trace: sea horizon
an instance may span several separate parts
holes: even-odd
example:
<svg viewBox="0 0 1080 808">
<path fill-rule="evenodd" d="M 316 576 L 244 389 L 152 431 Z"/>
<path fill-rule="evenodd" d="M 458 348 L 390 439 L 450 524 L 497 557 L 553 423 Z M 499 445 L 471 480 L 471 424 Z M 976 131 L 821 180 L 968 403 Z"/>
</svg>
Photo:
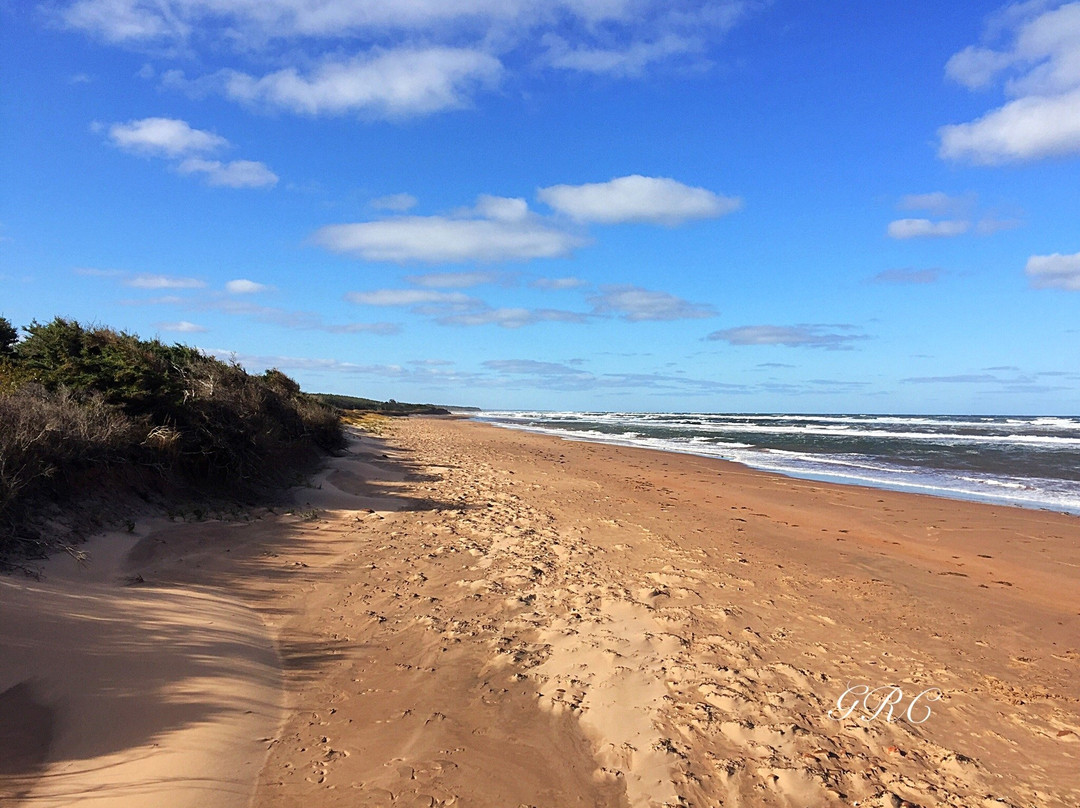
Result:
<svg viewBox="0 0 1080 808">
<path fill-rule="evenodd" d="M 942 415 L 883 413 L 753 413 L 482 410 L 471 418 L 504 427 L 555 435 L 566 439 L 619 445 L 717 458 L 796 478 L 1076 514 L 1080 515 L 1080 415 Z"/>
</svg>

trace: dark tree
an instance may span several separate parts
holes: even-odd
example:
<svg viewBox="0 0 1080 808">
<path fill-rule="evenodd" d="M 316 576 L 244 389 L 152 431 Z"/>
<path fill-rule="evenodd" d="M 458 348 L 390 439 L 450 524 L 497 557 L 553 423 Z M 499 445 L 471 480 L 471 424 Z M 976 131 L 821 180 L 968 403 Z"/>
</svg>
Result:
<svg viewBox="0 0 1080 808">
<path fill-rule="evenodd" d="M 0 355 L 9 355 L 13 353 L 13 347 L 18 338 L 18 333 L 16 328 L 4 317 L 0 317 Z"/>
</svg>

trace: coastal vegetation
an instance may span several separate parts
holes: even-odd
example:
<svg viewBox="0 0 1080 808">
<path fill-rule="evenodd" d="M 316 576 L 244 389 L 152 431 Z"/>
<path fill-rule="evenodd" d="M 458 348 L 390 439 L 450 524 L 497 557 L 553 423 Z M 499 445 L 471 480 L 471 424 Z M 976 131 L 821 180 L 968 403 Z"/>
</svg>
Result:
<svg viewBox="0 0 1080 808">
<path fill-rule="evenodd" d="M 384 402 L 367 398 L 336 394 L 316 393 L 312 396 L 325 404 L 346 411 L 371 412 L 391 416 L 422 415 L 450 415 L 451 410 L 443 406 L 428 404 L 419 404 L 400 402 L 393 399 Z M 458 409 L 477 409 L 475 408 L 454 408 Z"/>
<path fill-rule="evenodd" d="M 337 409 L 303 392 L 295 381 L 276 369 L 253 375 L 234 362 L 224 362 L 185 345 L 142 339 L 133 334 L 57 317 L 48 323 L 33 322 L 20 331 L 0 316 L 0 558 L 42 556 L 81 531 L 65 514 L 94 511 L 88 529 L 109 523 L 108 512 L 121 511 L 124 500 L 166 498 L 178 491 L 217 498 L 249 497 L 288 482 L 281 470 L 344 447 L 345 437 Z"/>
</svg>

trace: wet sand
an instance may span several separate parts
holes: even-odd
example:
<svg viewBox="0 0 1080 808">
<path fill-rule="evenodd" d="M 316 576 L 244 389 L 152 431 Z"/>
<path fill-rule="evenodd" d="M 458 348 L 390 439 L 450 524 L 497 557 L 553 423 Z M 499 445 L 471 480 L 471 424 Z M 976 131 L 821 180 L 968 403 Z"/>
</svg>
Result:
<svg viewBox="0 0 1080 808">
<path fill-rule="evenodd" d="M 1080 517 L 788 479 L 711 459 L 573 442 L 454 420 L 395 420 L 384 438 L 364 437 L 297 495 L 292 513 L 249 513 L 250 521 L 146 522 L 131 535 L 98 538 L 85 565 L 54 558 L 42 582 L 0 579 L 0 797 L 27 805 L 83 804 L 179 806 L 662 806 L 1076 806 L 1080 792 Z M 837 700 L 850 686 L 893 687 L 889 704 L 871 721 L 874 702 L 837 721 Z"/>
</svg>

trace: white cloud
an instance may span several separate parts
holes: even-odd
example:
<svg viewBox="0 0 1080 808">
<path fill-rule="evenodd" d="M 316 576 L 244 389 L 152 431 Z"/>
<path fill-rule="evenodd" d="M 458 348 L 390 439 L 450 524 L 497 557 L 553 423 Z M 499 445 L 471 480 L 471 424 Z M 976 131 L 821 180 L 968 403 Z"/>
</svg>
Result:
<svg viewBox="0 0 1080 808">
<path fill-rule="evenodd" d="M 908 218 L 893 221 L 888 224 L 887 232 L 890 237 L 896 239 L 903 239 L 929 237 L 954 237 L 966 233 L 970 228 L 970 222 L 959 220 L 951 220 L 933 221 L 922 218 Z"/>
<path fill-rule="evenodd" d="M 505 328 L 518 328 L 540 322 L 566 322 L 579 323 L 587 321 L 589 314 L 552 309 L 531 309 L 520 307 L 492 307 L 482 301 L 459 292 L 446 292 L 435 289 L 385 289 L 368 292 L 351 292 L 346 295 L 346 299 L 357 304 L 379 306 L 409 306 L 414 313 L 432 318 L 441 325 L 454 326 L 471 326 L 496 325 Z"/>
<path fill-rule="evenodd" d="M 1055 253 L 1050 255 L 1034 255 L 1029 258 L 1026 265 L 1026 273 L 1035 288 L 1056 288 L 1074 291 L 1080 291 L 1080 253 L 1065 255 Z"/>
<path fill-rule="evenodd" d="M 537 220 L 510 221 L 481 219 L 456 219 L 439 216 L 423 217 L 412 216 L 365 223 L 330 225 L 319 229 L 313 236 L 314 242 L 334 252 L 354 254 L 371 261 L 445 263 L 476 261 L 514 261 L 565 256 L 586 242 L 583 238 L 549 226 Z"/>
<path fill-rule="evenodd" d="M 188 81 L 178 69 L 143 69 L 139 74 L 173 90 L 181 86 L 196 95 L 217 91 L 241 103 L 311 115 L 358 114 L 365 117 L 403 118 L 468 106 L 478 93 L 498 86 L 508 71 L 569 70 L 620 78 L 635 77 L 670 63 L 700 71 L 711 67 L 710 53 L 738 21 L 769 4 L 765 0 L 511 0 L 49 0 L 42 5 L 55 21 L 106 41 L 145 53 L 148 49 L 165 57 L 207 66 L 203 74 Z"/>
<path fill-rule="evenodd" d="M 410 210 L 418 204 L 417 198 L 407 193 L 398 193 L 372 199 L 369 203 L 370 207 L 377 210 L 385 210 L 400 213 Z"/>
<path fill-rule="evenodd" d="M 946 75 L 951 79 L 971 89 L 982 89 L 990 86 L 996 75 L 1011 64 L 1012 58 L 1009 54 L 997 52 L 990 49 L 970 46 L 950 57 L 946 65 Z"/>
<path fill-rule="evenodd" d="M 362 112 L 388 117 L 420 115 L 467 106 L 474 91 L 479 87 L 495 85 L 501 76 L 502 66 L 497 58 L 481 51 L 462 48 L 433 47 L 425 49 L 405 48 L 375 51 L 371 54 L 346 60 L 330 60 L 306 75 L 291 67 L 257 78 L 241 72 L 229 71 L 222 74 L 225 95 L 234 100 L 311 115 Z"/>
<path fill-rule="evenodd" d="M 1029 160 L 1080 153 L 1080 89 L 1054 96 L 1029 96 L 1015 100 L 971 123 L 945 126 L 938 131 L 941 141 L 939 154 L 944 158 L 991 165 L 1014 161 Z"/>
<path fill-rule="evenodd" d="M 115 145 L 132 152 L 167 158 L 182 159 L 175 169 L 182 174 L 201 174 L 210 186 L 241 188 L 266 188 L 275 185 L 279 178 L 264 163 L 247 160 L 236 160 L 225 163 L 207 159 L 202 155 L 230 146 L 229 141 L 218 135 L 202 130 L 194 129 L 184 120 L 164 118 L 147 118 L 122 124 L 113 124 L 109 129 L 109 138 Z"/>
<path fill-rule="evenodd" d="M 175 277 L 152 274 L 142 274 L 129 279 L 124 282 L 126 286 L 142 289 L 187 289 L 204 288 L 207 284 L 200 280 L 192 278 Z"/>
<path fill-rule="evenodd" d="M 623 47 L 607 48 L 588 46 L 573 47 L 561 36 L 549 33 L 542 41 L 547 50 L 545 61 L 554 67 L 584 72 L 624 77 L 640 76 L 650 64 L 666 60 L 672 56 L 700 52 L 704 49 L 705 43 L 701 37 L 669 34 L 656 40 L 633 42 Z"/>
<path fill-rule="evenodd" d="M 844 325 L 836 326 L 813 324 L 804 324 L 795 326 L 758 325 L 732 328 L 713 332 L 705 338 L 711 341 L 723 341 L 732 345 L 741 346 L 779 345 L 789 347 L 809 347 L 833 350 L 851 348 L 850 343 L 857 340 L 866 339 L 863 335 L 851 333 L 853 327 Z"/>
<path fill-rule="evenodd" d="M 989 87 L 1004 75 L 1004 91 L 1014 99 L 972 122 L 945 126 L 939 130 L 941 157 L 981 164 L 995 164 L 1038 159 L 1080 153 L 1080 2 L 1065 3 L 1049 10 L 1044 2 L 1030 2 L 1010 5 L 995 32 L 1011 35 L 1011 41 L 1002 49 L 973 45 L 954 55 L 946 66 L 946 76 L 972 89 Z"/>
<path fill-rule="evenodd" d="M 712 306 L 705 304 L 695 304 L 665 292 L 649 290 L 629 285 L 601 286 L 599 293 L 588 298 L 596 314 L 615 314 L 631 322 L 646 321 L 668 321 L 672 320 L 706 318 L 716 316 L 716 312 Z"/>
<path fill-rule="evenodd" d="M 502 274 L 495 272 L 447 272 L 443 273 L 429 273 L 406 276 L 405 280 L 413 284 L 430 288 L 467 288 L 485 284 L 497 283 L 503 279 Z"/>
<path fill-rule="evenodd" d="M 246 279 L 236 279 L 226 282 L 225 287 L 226 291 L 232 294 L 250 294 L 262 292 L 270 290 L 272 287 Z"/>
<path fill-rule="evenodd" d="M 552 0 L 542 3 L 535 0 L 469 0 L 460 3 L 447 0 L 321 0 L 302 2 L 295 0 L 149 0 L 71 0 L 59 3 L 61 16 L 67 24 L 117 42 L 161 39 L 188 40 L 202 29 L 218 29 L 239 46 L 271 38 L 298 37 L 346 38 L 362 34 L 440 34 L 449 39 L 471 33 L 507 37 L 521 36 L 538 26 L 601 35 L 621 26 L 625 33 L 682 30 L 702 35 L 706 32 L 723 33 L 738 21 L 752 5 L 744 0 L 707 0 L 689 5 L 652 0 Z"/>
<path fill-rule="evenodd" d="M 187 333 L 204 333 L 208 331 L 206 327 L 187 321 L 170 322 L 158 323 L 155 326 L 162 331 L 168 332 Z"/>
<path fill-rule="evenodd" d="M 725 197 L 703 188 L 687 186 L 672 179 L 632 175 L 614 179 L 608 182 L 579 185 L 558 185 L 538 190 L 538 198 L 554 209 L 578 221 L 609 224 L 627 222 L 646 222 L 673 225 L 692 219 L 716 218 L 740 209 L 742 203 L 738 198 Z"/>
<path fill-rule="evenodd" d="M 475 209 L 476 214 L 484 218 L 509 222 L 516 222 L 525 220 L 529 214 L 528 206 L 526 200 L 519 198 L 510 198 L 483 194 L 478 197 Z"/>
<path fill-rule="evenodd" d="M 187 158 L 176 167 L 181 174 L 202 174 L 209 185 L 217 187 L 244 188 L 269 188 L 277 184 L 279 177 L 262 162 L 246 160 L 236 160 L 225 163 L 197 158 Z"/>
<path fill-rule="evenodd" d="M 154 117 L 114 124 L 109 129 L 109 137 L 115 145 L 130 151 L 164 157 L 177 157 L 214 151 L 228 146 L 229 142 L 225 138 L 207 131 L 194 129 L 184 120 Z"/>
<path fill-rule="evenodd" d="M 149 39 L 172 35 L 182 35 L 188 27 L 179 25 L 175 16 L 165 13 L 165 9 L 134 0 L 78 0 L 63 10 L 63 18 L 68 25 L 94 32 L 113 42 Z"/>
<path fill-rule="evenodd" d="M 413 306 L 421 304 L 442 304 L 446 303 L 461 304 L 473 303 L 473 299 L 461 293 L 451 293 L 419 289 L 385 289 L 369 292 L 351 292 L 346 294 L 346 299 L 354 303 L 378 306 Z"/>
<path fill-rule="evenodd" d="M 1000 218 L 995 214 L 984 215 L 973 223 L 976 213 L 978 198 L 975 193 L 956 195 L 937 191 L 928 193 L 904 195 L 896 206 L 902 210 L 926 211 L 940 218 L 935 221 L 925 218 L 907 218 L 894 221 L 889 224 L 887 232 L 890 237 L 901 239 L 927 237 L 954 237 L 970 232 L 985 236 L 1020 226 L 1022 222 L 1015 218 Z"/>
</svg>

